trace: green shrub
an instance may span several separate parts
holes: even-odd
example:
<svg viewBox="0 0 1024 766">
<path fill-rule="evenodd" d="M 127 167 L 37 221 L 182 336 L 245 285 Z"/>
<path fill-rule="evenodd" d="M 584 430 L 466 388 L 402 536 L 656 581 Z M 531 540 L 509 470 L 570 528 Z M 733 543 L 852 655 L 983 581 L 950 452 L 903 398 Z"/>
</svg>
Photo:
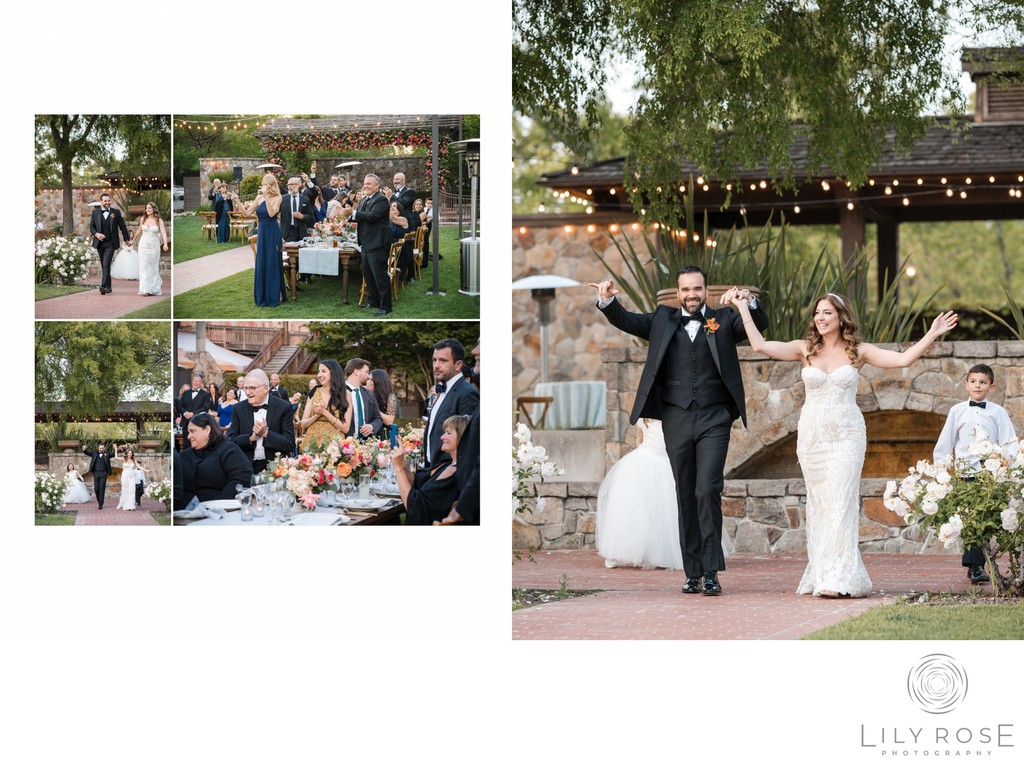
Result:
<svg viewBox="0 0 1024 766">
<path fill-rule="evenodd" d="M 239 196 L 243 198 L 254 196 L 259 192 L 262 184 L 263 175 L 257 174 L 252 174 L 244 177 L 241 182 Z"/>
</svg>

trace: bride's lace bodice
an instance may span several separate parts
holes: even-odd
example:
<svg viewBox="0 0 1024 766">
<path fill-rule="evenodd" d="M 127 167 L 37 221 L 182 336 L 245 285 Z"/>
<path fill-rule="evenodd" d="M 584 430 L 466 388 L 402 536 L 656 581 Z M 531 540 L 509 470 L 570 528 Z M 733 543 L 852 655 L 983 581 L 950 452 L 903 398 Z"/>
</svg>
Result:
<svg viewBox="0 0 1024 766">
<path fill-rule="evenodd" d="M 140 227 L 143 233 L 142 236 L 144 238 L 146 237 L 159 236 L 159 225 L 147 226 L 149 225 L 144 225 Z"/>
<path fill-rule="evenodd" d="M 801 373 L 805 386 L 805 399 L 798 425 L 798 454 L 803 450 L 815 448 L 819 449 L 830 444 L 847 441 L 863 442 L 865 430 L 864 420 L 856 401 L 859 372 L 851 365 L 844 365 L 828 373 L 810 366 L 804 367 Z"/>
<path fill-rule="evenodd" d="M 643 441 L 638 445 L 637 449 L 662 454 L 666 454 L 666 450 L 663 431 L 661 422 L 657 420 L 652 420 L 640 419 L 637 424 L 643 434 Z"/>
</svg>

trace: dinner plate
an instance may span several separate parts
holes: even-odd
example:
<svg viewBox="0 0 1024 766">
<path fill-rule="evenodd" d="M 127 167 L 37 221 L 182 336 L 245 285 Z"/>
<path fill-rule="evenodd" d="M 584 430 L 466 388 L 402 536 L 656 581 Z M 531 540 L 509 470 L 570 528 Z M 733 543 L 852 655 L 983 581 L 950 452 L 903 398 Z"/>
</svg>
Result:
<svg viewBox="0 0 1024 766">
<path fill-rule="evenodd" d="M 238 500 L 232 499 L 220 499 L 216 500 L 206 501 L 200 504 L 210 510 L 221 510 L 228 511 L 241 509 L 241 504 Z"/>
<path fill-rule="evenodd" d="M 375 495 L 380 498 L 396 499 L 400 499 L 401 496 L 399 492 L 389 492 L 373 490 Z"/>
</svg>

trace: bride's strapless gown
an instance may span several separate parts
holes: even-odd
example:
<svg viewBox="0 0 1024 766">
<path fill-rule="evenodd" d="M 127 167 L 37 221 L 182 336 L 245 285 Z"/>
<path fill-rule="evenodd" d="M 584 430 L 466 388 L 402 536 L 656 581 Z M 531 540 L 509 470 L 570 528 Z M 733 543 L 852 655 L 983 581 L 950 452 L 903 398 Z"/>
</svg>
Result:
<svg viewBox="0 0 1024 766">
<path fill-rule="evenodd" d="M 138 243 L 139 263 L 139 294 L 146 295 L 161 295 L 161 279 L 159 270 L 161 241 L 159 226 L 142 226 L 143 233 Z"/>
<path fill-rule="evenodd" d="M 859 484 L 866 449 L 866 433 L 864 420 L 856 401 L 859 373 L 852 365 L 845 365 L 829 373 L 809 366 L 802 369 L 806 397 L 798 425 L 797 454 L 807 491 L 806 519 L 807 567 L 797 590 L 798 594 L 866 596 L 871 592 L 872 584 L 862 561 L 858 546 L 860 506 Z"/>
</svg>

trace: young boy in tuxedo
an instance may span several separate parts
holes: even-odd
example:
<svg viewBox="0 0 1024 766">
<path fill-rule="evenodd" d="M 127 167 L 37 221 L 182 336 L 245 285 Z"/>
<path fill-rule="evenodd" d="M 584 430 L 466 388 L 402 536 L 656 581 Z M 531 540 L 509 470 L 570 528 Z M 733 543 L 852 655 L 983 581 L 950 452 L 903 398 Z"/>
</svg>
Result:
<svg viewBox="0 0 1024 766">
<path fill-rule="evenodd" d="M 976 364 L 969 369 L 965 385 L 970 398 L 966 401 L 957 403 L 951 407 L 933 453 L 934 463 L 953 455 L 957 460 L 966 459 L 971 460 L 971 470 L 978 470 L 981 460 L 969 452 L 969 447 L 977 441 L 987 439 L 1009 451 L 1017 449 L 1017 439 L 1013 425 L 1005 409 L 987 398 L 995 388 L 994 371 L 987 364 Z M 990 578 L 985 569 L 984 555 L 981 549 L 973 548 L 964 551 L 962 565 L 968 568 L 968 575 L 972 583 L 989 582 Z"/>
</svg>

